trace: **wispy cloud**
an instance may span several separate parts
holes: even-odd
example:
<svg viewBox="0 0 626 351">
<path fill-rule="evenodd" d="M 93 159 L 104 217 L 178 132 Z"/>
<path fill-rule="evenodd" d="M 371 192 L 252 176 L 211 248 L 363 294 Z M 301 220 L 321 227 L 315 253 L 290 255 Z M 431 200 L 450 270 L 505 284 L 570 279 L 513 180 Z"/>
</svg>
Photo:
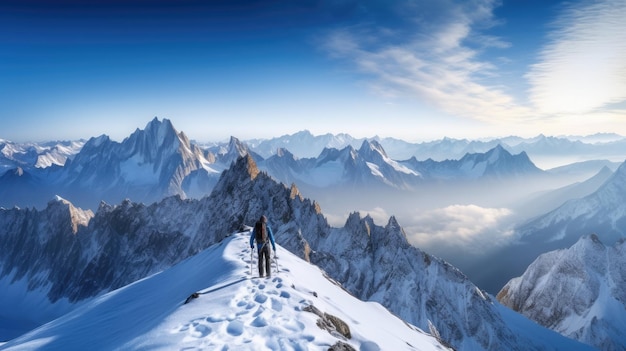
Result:
<svg viewBox="0 0 626 351">
<path fill-rule="evenodd" d="M 541 113 L 548 114 L 570 113 L 577 114 L 594 112 L 610 104 L 618 103 L 626 100 L 626 21 L 624 17 L 626 13 L 626 0 L 608 0 L 606 1 L 584 1 L 569 6 L 555 23 L 548 43 L 541 51 L 538 63 L 532 66 L 528 78 L 531 85 L 530 96 L 532 102 Z"/>
<path fill-rule="evenodd" d="M 474 205 L 453 205 L 447 207 L 419 213 L 414 216 L 412 225 L 405 227 L 410 242 L 415 246 L 427 249 L 436 248 L 458 248 L 472 254 L 479 254 L 509 242 L 512 238 L 512 230 L 506 229 L 512 213 L 508 208 L 485 208 Z"/>
<path fill-rule="evenodd" d="M 364 25 L 336 30 L 329 37 L 325 45 L 333 56 L 349 60 L 362 72 L 372 77 L 369 84 L 374 91 L 390 97 L 401 96 L 414 97 L 447 113 L 488 121 L 507 120 L 517 120 L 530 114 L 530 110 L 520 105 L 501 86 L 486 84 L 488 80 L 498 75 L 497 69 L 494 63 L 479 58 L 485 48 L 503 48 L 510 45 L 499 38 L 482 34 L 480 30 L 497 24 L 492 11 L 497 5 L 497 1 L 477 0 L 473 1 L 429 1 L 413 2 L 414 7 L 406 6 L 402 16 L 414 18 L 409 21 L 399 21 L 402 25 L 394 26 Z"/>
</svg>

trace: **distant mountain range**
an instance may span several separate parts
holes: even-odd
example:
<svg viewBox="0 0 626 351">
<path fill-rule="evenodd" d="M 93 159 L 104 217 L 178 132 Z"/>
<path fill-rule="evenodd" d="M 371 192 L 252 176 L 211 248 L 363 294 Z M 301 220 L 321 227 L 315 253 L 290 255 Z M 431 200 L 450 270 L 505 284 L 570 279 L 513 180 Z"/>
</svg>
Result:
<svg viewBox="0 0 626 351">
<path fill-rule="evenodd" d="M 63 166 L 67 160 L 79 152 L 85 143 L 85 140 L 71 141 L 64 141 L 37 143 L 17 143 L 0 139 L 0 174 L 9 169 L 22 168 L 26 169 L 33 168 L 46 168 L 54 165 Z"/>
<path fill-rule="evenodd" d="M 161 121 L 155 118 L 142 130 L 138 129 L 119 144 L 104 135 L 89 139 L 75 155 L 68 155 L 64 164 L 43 168 L 26 164 L 7 170 L 0 177 L 0 205 L 9 207 L 14 205 L 43 207 L 54 195 L 59 194 L 82 207 L 95 209 L 100 201 L 117 202 L 126 198 L 147 203 L 157 201 L 168 195 L 179 195 L 184 198 L 199 198 L 208 194 L 217 181 L 220 173 L 239 157 L 249 153 L 264 171 L 282 182 L 317 188 L 352 188 L 358 191 L 364 187 L 403 190 L 413 190 L 421 184 L 434 181 L 487 180 L 531 177 L 543 174 L 524 153 L 513 155 L 499 145 L 483 154 L 467 154 L 458 160 L 435 161 L 431 159 L 419 161 L 414 157 L 404 161 L 393 160 L 376 140 L 364 140 L 358 150 L 349 145 L 341 149 L 325 148 L 316 158 L 298 158 L 289 150 L 280 148 L 276 154 L 265 159 L 243 142 L 234 137 L 226 144 L 203 149 L 188 140 L 185 134 L 176 130 L 168 119 Z M 307 133 L 300 133 L 304 141 L 311 138 Z M 337 139 L 323 139 L 324 143 L 334 143 Z M 341 140 L 350 139 L 343 135 Z"/>
<path fill-rule="evenodd" d="M 532 138 L 523 138 L 514 136 L 484 140 L 475 140 L 444 138 L 440 140 L 416 143 L 397 139 L 376 137 L 370 138 L 355 138 L 347 134 L 327 134 L 316 136 L 305 130 L 291 135 L 286 135 L 266 140 L 250 140 L 246 141 L 250 148 L 263 157 L 267 158 L 277 153 L 277 149 L 288 149 L 296 156 L 302 158 L 316 157 L 326 148 L 340 149 L 350 146 L 357 149 L 365 140 L 376 141 L 384 147 L 390 157 L 397 160 L 404 160 L 414 157 L 419 160 L 425 160 L 429 158 L 438 161 L 443 161 L 447 159 L 458 159 L 469 153 L 483 153 L 500 145 L 511 153 L 516 154 L 526 152 L 530 158 L 555 157 L 565 157 L 570 156 L 578 158 L 593 159 L 611 157 L 616 157 L 621 161 L 626 158 L 626 137 L 620 135 L 607 133 L 587 136 L 561 136 L 557 137 L 540 135 Z"/>
<path fill-rule="evenodd" d="M 497 297 L 500 302 L 544 326 L 559 332 L 566 336 L 594 346 L 601 350 L 624 350 L 626 346 L 626 336 L 623 329 L 626 324 L 626 243 L 625 238 L 611 246 L 605 246 L 596 234 L 582 236 L 571 248 L 545 253 L 538 257 L 528 268 L 521 277 L 512 279 L 500 292 Z"/>
<path fill-rule="evenodd" d="M 430 159 L 436 161 L 457 160 L 468 154 L 485 153 L 499 145 L 512 154 L 526 153 L 530 159 L 550 159 L 559 158 L 576 162 L 587 160 L 609 160 L 620 163 L 626 159 L 626 137 L 608 133 L 585 136 L 561 136 L 557 137 L 540 135 L 532 138 L 523 138 L 514 136 L 484 140 L 474 140 L 446 138 L 425 142 L 410 142 L 389 137 L 355 138 L 348 134 L 325 134 L 316 136 L 305 130 L 293 134 L 267 139 L 241 140 L 250 151 L 265 159 L 277 154 L 279 149 L 288 150 L 297 158 L 316 158 L 327 148 L 340 150 L 350 146 L 357 149 L 366 141 L 375 141 L 385 149 L 388 156 L 395 160 L 407 160 L 414 157 L 417 161 Z M 17 143 L 0 139 L 0 171 L 19 166 L 25 169 L 32 167 L 45 167 L 54 164 L 62 166 L 67 159 L 71 159 L 80 149 L 85 144 L 85 140 L 73 141 L 37 143 Z M 190 143 L 216 154 L 221 150 L 228 149 L 230 142 L 201 143 L 194 141 Z M 172 123 L 165 118 L 162 122 Z M 601 168 L 597 168 L 591 173 L 595 173 Z"/>
</svg>

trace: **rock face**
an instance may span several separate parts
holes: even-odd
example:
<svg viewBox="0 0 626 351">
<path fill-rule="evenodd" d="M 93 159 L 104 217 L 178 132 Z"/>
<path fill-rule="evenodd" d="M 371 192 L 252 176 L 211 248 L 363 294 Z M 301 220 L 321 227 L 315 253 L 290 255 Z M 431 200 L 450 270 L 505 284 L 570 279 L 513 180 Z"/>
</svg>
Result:
<svg viewBox="0 0 626 351">
<path fill-rule="evenodd" d="M 92 218 L 88 213 L 73 216 L 71 207 L 63 201 L 51 202 L 45 210 L 0 209 L 0 249 L 4 254 L 0 256 L 0 282 L 23 282 L 32 290 L 43 292 L 51 302 L 66 300 L 77 303 L 145 277 L 193 255 L 222 239 L 225 233 L 232 233 L 245 224 L 252 224 L 264 213 L 267 217 L 277 240 L 284 247 L 324 269 L 330 277 L 339 282 L 350 292 L 361 299 L 379 302 L 401 318 L 425 330 L 433 323 L 442 338 L 459 350 L 525 349 L 530 350 L 558 349 L 558 344 L 547 345 L 545 340 L 537 340 L 508 325 L 500 311 L 499 304 L 472 284 L 461 272 L 448 264 L 409 245 L 402 229 L 393 216 L 383 227 L 375 225 L 371 217 L 362 218 L 358 213 L 351 214 L 343 228 L 331 228 L 316 203 L 302 197 L 295 186 L 288 187 L 275 181 L 257 167 L 251 156 L 245 156 L 237 160 L 230 169 L 222 174 L 211 195 L 200 200 L 185 200 L 176 196 L 148 206 L 127 201 L 115 206 L 102 204 Z"/>
<path fill-rule="evenodd" d="M 621 240 L 612 247 L 606 247 L 599 239 L 597 235 L 593 234 L 582 238 L 570 248 L 544 254 L 531 264 L 521 277 L 512 279 L 497 295 L 498 300 L 503 304 L 519 312 L 540 324 L 572 338 L 605 350 L 626 350 L 626 337 L 623 332 L 623 328 L 626 323 L 626 241 Z"/>
</svg>

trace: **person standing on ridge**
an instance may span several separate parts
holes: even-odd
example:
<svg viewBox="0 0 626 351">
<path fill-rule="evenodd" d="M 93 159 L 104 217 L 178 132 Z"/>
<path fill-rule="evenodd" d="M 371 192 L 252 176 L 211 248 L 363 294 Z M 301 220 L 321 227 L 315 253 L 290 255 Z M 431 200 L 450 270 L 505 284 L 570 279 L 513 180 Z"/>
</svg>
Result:
<svg viewBox="0 0 626 351">
<path fill-rule="evenodd" d="M 276 251 L 273 233 L 267 222 L 267 217 L 263 214 L 260 219 L 256 223 L 250 237 L 250 246 L 252 250 L 254 247 L 254 239 L 257 243 L 259 276 L 264 278 L 264 272 L 267 271 L 267 277 L 271 277 L 271 252 L 268 244 L 271 243 L 273 251 Z"/>
</svg>

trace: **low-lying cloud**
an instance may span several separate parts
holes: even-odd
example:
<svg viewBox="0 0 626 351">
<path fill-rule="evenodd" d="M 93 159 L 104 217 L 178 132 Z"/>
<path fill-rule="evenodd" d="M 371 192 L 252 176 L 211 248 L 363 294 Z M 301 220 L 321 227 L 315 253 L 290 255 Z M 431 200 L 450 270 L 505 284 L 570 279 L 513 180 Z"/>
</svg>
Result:
<svg viewBox="0 0 626 351">
<path fill-rule="evenodd" d="M 513 232 L 510 227 L 510 223 L 512 216 L 512 211 L 505 208 L 485 208 L 475 205 L 452 205 L 447 207 L 414 214 L 410 222 L 404 225 L 409 241 L 414 245 L 427 251 L 440 252 L 452 250 L 461 250 L 466 253 L 477 255 L 482 254 L 490 250 L 503 246 L 511 241 Z"/>
</svg>

